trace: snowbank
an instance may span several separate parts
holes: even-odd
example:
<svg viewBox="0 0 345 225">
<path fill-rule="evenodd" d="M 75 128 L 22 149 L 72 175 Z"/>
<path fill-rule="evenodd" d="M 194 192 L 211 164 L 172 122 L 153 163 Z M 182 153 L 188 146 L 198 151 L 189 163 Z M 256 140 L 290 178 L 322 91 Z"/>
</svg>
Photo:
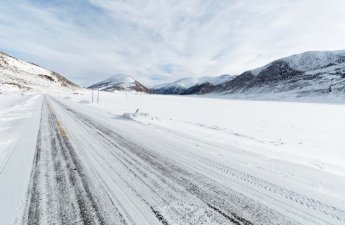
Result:
<svg viewBox="0 0 345 225">
<path fill-rule="evenodd" d="M 123 113 L 122 116 L 123 118 L 136 121 L 142 123 L 142 124 L 146 124 L 157 123 L 159 121 L 157 117 L 154 117 L 152 116 L 148 113 L 140 113 L 138 108 L 135 113 Z"/>
</svg>

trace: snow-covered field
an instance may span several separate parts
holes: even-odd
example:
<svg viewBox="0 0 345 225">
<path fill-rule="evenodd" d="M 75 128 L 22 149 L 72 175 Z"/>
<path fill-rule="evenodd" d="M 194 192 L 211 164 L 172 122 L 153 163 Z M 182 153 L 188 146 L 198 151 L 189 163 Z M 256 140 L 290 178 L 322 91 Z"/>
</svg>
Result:
<svg viewBox="0 0 345 225">
<path fill-rule="evenodd" d="M 345 141 L 343 137 L 345 129 L 345 104 L 337 104 L 254 101 L 140 94 L 131 92 L 100 93 L 99 104 L 91 102 L 91 92 L 84 92 L 83 95 L 63 95 L 44 97 L 40 95 L 4 97 L 0 95 L 0 147 L 0 160 L 10 159 L 0 172 L 0 220 L 10 223 L 14 221 L 43 224 L 48 221 L 52 223 L 59 221 L 58 211 L 66 213 L 65 218 L 76 218 L 85 219 L 83 213 L 67 210 L 73 203 L 73 197 L 58 207 L 61 200 L 54 193 L 63 189 L 85 204 L 90 204 L 90 214 L 95 216 L 88 220 L 136 224 L 345 224 Z M 58 162 L 66 161 L 62 168 L 54 166 L 54 159 Z M 76 180 L 76 184 L 63 186 L 69 179 Z M 61 175 L 62 184 L 56 183 L 53 178 Z M 24 148 L 19 144 L 25 137 L 28 144 Z M 59 145 L 62 150 L 61 157 L 53 152 L 59 151 Z M 36 143 L 39 125 L 40 129 L 39 138 Z M 60 140 L 57 145 L 52 139 Z M 39 121 L 42 103 L 41 123 Z M 111 215 L 106 210 L 113 210 Z M 91 189 L 93 197 L 89 197 Z M 26 188 L 29 193 L 25 195 Z"/>
<path fill-rule="evenodd" d="M 345 165 L 343 161 L 345 157 L 345 150 L 342 149 L 345 144 L 344 134 L 345 116 L 345 104 L 332 104 L 293 102 L 263 101 L 254 101 L 174 96 L 150 95 L 126 92 L 111 93 L 101 92 L 99 104 L 88 104 L 110 113 L 116 118 L 120 118 L 124 113 L 132 113 L 132 119 L 142 123 L 159 125 L 173 129 L 216 142 L 231 144 L 249 151 L 254 151 L 272 158 L 277 157 L 306 165 L 333 171 L 345 169 Z M 72 101 L 79 102 L 83 100 L 91 102 L 91 93 L 80 96 L 72 96 Z M 140 112 L 135 115 L 137 108 Z M 143 116 L 139 113 L 149 114 Z"/>
</svg>

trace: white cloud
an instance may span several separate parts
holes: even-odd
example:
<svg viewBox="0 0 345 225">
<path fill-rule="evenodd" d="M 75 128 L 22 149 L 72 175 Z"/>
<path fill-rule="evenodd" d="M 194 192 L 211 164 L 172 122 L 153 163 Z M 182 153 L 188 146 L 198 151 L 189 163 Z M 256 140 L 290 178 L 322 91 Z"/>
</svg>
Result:
<svg viewBox="0 0 345 225">
<path fill-rule="evenodd" d="M 68 1 L 53 1 L 50 5 L 41 0 L 29 1 L 6 1 L 0 7 L 0 40 L 1 48 L 18 53 L 24 58 L 66 74 L 72 79 L 83 84 L 89 84 L 115 73 L 125 73 L 132 74 L 145 83 L 151 83 L 153 79 L 174 80 L 184 76 L 193 76 L 216 75 L 227 73 L 236 74 L 262 65 L 280 57 L 311 50 L 321 50 L 344 49 L 345 31 L 345 1 L 341 0 L 255 0 L 234 0 L 230 1 L 218 0 L 181 0 L 169 1 L 151 0 L 141 1 L 89 0 L 89 4 L 82 0 Z"/>
</svg>

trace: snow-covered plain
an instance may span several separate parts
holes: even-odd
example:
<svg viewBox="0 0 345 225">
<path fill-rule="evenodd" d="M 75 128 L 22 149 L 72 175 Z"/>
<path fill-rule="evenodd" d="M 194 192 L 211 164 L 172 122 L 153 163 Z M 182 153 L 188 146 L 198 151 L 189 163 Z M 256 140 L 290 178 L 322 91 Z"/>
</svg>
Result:
<svg viewBox="0 0 345 225">
<path fill-rule="evenodd" d="M 56 114 L 58 127 L 64 126 L 63 136 L 67 136 L 80 158 L 88 167 L 85 173 L 98 174 L 92 181 L 102 180 L 111 196 L 117 199 L 119 212 L 126 222 L 136 224 L 214 224 L 247 224 L 272 224 L 345 224 L 345 139 L 343 138 L 345 126 L 345 104 L 337 104 L 261 101 L 253 101 L 175 96 L 148 95 L 131 92 L 100 92 L 100 104 L 91 103 L 91 91 L 86 91 L 80 95 L 70 95 L 62 94 L 53 96 L 47 100 L 49 107 L 45 107 L 46 113 L 50 110 Z M 172 177 L 164 176 L 166 169 L 154 170 L 154 165 L 141 164 L 142 184 L 109 155 L 105 154 L 113 140 L 115 145 L 122 145 L 121 139 L 110 140 L 105 134 L 111 131 L 119 133 L 129 143 L 140 144 L 139 153 L 128 149 L 128 153 L 118 152 L 116 156 L 124 160 L 139 160 L 135 155 L 146 151 L 176 166 L 177 170 L 173 170 Z M 0 200 L 7 189 L 6 201 L 1 202 L 0 220 L 13 221 L 20 218 L 24 207 L 23 203 L 15 207 L 23 193 L 23 187 L 11 191 L 6 181 L 11 173 L 0 172 Z M 36 141 L 38 126 L 38 113 L 41 109 L 42 95 L 32 96 L 13 97 L 18 104 L 11 107 L 8 98 L 0 95 L 0 101 L 4 106 L 1 110 L 1 115 L 10 110 L 30 109 L 30 115 L 36 115 L 30 123 L 35 123 L 28 137 Z M 29 124 L 26 114 L 18 114 L 24 123 L 11 123 L 12 131 L 4 130 L 8 126 L 6 117 L 0 117 L 0 134 L 13 134 Z M 214 199 L 207 200 L 214 192 L 199 196 L 199 190 L 193 192 L 188 186 L 188 181 L 200 183 L 205 190 L 213 185 L 220 189 Z M 209 214 L 210 207 L 223 216 L 223 209 L 228 209 L 246 220 L 231 220 L 226 223 L 216 215 Z M 242 196 L 237 204 L 222 206 L 218 198 L 223 191 L 225 202 L 234 195 L 227 192 L 228 188 L 235 191 L 234 196 Z M 30 167 L 27 163 L 18 177 L 27 185 Z M 178 183 L 180 176 L 186 176 L 180 169 L 201 175 L 184 180 L 187 184 Z M 29 157 L 18 161 L 32 162 L 35 149 L 27 147 Z M 6 138 L 13 145 L 21 140 L 19 136 L 15 138 Z M 19 163 L 13 160 L 6 168 L 18 167 Z M 43 199 L 50 197 L 44 184 L 41 191 L 45 193 Z M 17 196 L 10 207 L 5 208 L 13 196 Z M 78 122 L 78 115 L 86 117 Z M 11 187 L 25 184 L 14 183 Z M 203 204 L 208 204 L 209 208 L 203 208 Z M 151 211 L 145 204 L 152 205 Z M 103 207 L 108 207 L 106 200 Z M 204 202 L 197 201 L 196 196 Z M 6 140 L 0 139 L 3 145 Z M 134 164 L 131 169 L 136 171 Z M 96 189 L 98 194 L 103 191 Z M 42 142 L 43 146 L 50 144 Z"/>
<path fill-rule="evenodd" d="M 210 138 L 207 133 L 213 133 L 211 139 L 215 141 L 227 142 L 238 141 L 237 145 L 250 145 L 262 153 L 267 151 L 271 156 L 277 154 L 282 155 L 286 159 L 291 157 L 291 161 L 297 160 L 311 166 L 322 167 L 330 169 L 326 164 L 330 164 L 331 168 L 335 166 L 345 167 L 343 160 L 345 156 L 345 152 L 342 148 L 345 144 L 345 139 L 343 139 L 345 120 L 345 104 L 339 104 L 266 101 L 255 101 L 174 96 L 150 95 L 135 93 L 117 92 L 113 94 L 101 92 L 99 104 L 90 104 L 90 106 L 105 110 L 119 117 L 125 113 L 132 113 L 135 121 L 159 125 L 187 132 L 191 135 L 200 135 L 204 138 Z M 77 102 L 84 100 L 91 102 L 90 93 L 79 96 L 72 96 L 73 100 Z M 145 113 L 150 115 L 140 117 L 140 113 Z M 139 108 L 139 115 L 134 114 Z"/>
</svg>

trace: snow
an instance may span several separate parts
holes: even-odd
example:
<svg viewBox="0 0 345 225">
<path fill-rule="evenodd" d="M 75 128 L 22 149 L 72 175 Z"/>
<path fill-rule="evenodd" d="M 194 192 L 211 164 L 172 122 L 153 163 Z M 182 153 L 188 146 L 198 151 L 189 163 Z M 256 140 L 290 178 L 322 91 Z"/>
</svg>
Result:
<svg viewBox="0 0 345 225">
<path fill-rule="evenodd" d="M 147 134 L 154 135 L 159 142 L 166 139 L 167 143 L 182 148 L 188 148 L 196 154 L 204 154 L 213 159 L 269 182 L 289 189 L 330 205 L 345 210 L 345 192 L 343 188 L 345 181 L 344 151 L 345 141 L 343 137 L 345 105 L 341 104 L 333 104 L 289 102 L 255 101 L 203 98 L 176 96 L 142 95 L 128 94 L 127 99 L 124 93 L 102 93 L 100 97 L 100 104 L 91 104 L 84 108 L 84 112 L 90 110 L 89 114 L 104 120 L 108 124 L 112 124 L 107 118 L 114 119 L 113 126 L 119 126 L 118 121 L 124 121 L 123 117 L 139 122 Z M 264 203 L 270 207 L 276 208 L 267 201 L 258 199 L 250 193 L 238 187 L 242 193 Z M 77 102 L 83 99 L 91 98 L 91 94 L 83 96 L 72 96 L 70 102 Z M 150 138 L 142 136 L 141 143 L 149 142 Z M 188 146 L 189 141 L 194 143 L 195 147 Z M 161 151 L 167 151 L 163 146 L 159 144 Z M 135 113 L 138 108 L 143 114 Z"/>
<path fill-rule="evenodd" d="M 345 153 L 341 148 L 345 143 L 342 139 L 342 127 L 345 121 L 342 115 L 345 113 L 345 105 L 341 104 L 328 104 L 316 103 L 259 101 L 203 98 L 193 97 L 128 94 L 127 99 L 124 93 L 119 92 L 112 94 L 101 92 L 100 97 L 100 104 L 93 106 L 109 110 L 116 115 L 123 115 L 124 113 L 135 112 L 138 108 L 141 111 L 171 123 L 174 127 L 177 125 L 170 121 L 174 121 L 180 124 L 208 127 L 216 127 L 222 135 L 228 134 L 252 137 L 259 143 L 264 144 L 268 147 L 293 156 L 300 157 L 313 158 L 324 161 L 332 165 L 343 166 L 342 158 Z M 72 95 L 72 99 L 86 99 L 91 97 L 89 95 L 73 97 Z M 327 152 L 321 150 L 328 148 Z"/>
<path fill-rule="evenodd" d="M 40 104 L 42 99 L 40 95 L 32 96 L 21 96 L 23 95 L 6 96 L 0 95 L 0 200 L 0 220 L 2 224 L 13 224 L 18 218 L 23 209 L 25 196 L 29 180 L 35 147 L 39 121 L 40 117 Z M 10 105 L 8 99 L 12 99 L 11 104 Z"/>
<path fill-rule="evenodd" d="M 120 212 L 130 221 L 140 224 L 159 224 L 149 208 L 138 197 L 143 198 L 164 216 L 168 220 L 183 223 L 201 218 L 205 225 L 212 223 L 211 218 L 206 217 L 205 204 L 200 202 L 201 196 L 196 197 L 187 192 L 185 187 L 173 180 L 162 182 L 154 165 L 145 167 L 142 158 L 135 158 L 138 165 L 130 167 L 138 174 L 137 167 L 143 168 L 142 172 L 147 175 L 139 177 L 146 182 L 141 183 L 125 168 L 130 164 L 120 164 L 108 150 L 112 140 L 114 145 L 128 144 L 126 152 L 130 151 L 130 143 L 140 144 L 139 152 L 150 150 L 150 154 L 163 158 L 169 163 L 190 173 L 197 173 L 205 179 L 210 179 L 221 188 L 228 188 L 252 200 L 243 202 L 254 211 L 247 211 L 237 205 L 232 206 L 236 213 L 247 215 L 253 213 L 258 216 L 251 220 L 260 224 L 266 221 L 254 220 L 262 217 L 274 220 L 277 225 L 287 223 L 283 218 L 270 216 L 271 210 L 294 220 L 295 223 L 306 224 L 342 224 L 345 213 L 345 166 L 343 160 L 345 156 L 343 135 L 345 120 L 345 104 L 337 104 L 238 100 L 176 96 L 167 96 L 117 92 L 100 92 L 99 104 L 91 103 L 91 90 L 81 95 L 63 94 L 52 96 L 64 105 L 86 117 L 84 122 L 64 107 L 53 100 L 49 100 L 49 104 L 64 128 L 66 134 L 75 148 L 95 184 L 106 188 L 109 196 L 119 205 Z M 11 224 L 19 218 L 25 205 L 23 201 L 28 185 L 35 149 L 42 102 L 42 95 L 18 95 L 8 96 L 0 95 L 0 162 L 2 166 L 0 172 L 0 220 L 5 224 Z M 104 128 L 97 130 L 96 122 L 121 135 L 127 141 L 113 140 L 114 136 L 104 136 L 108 131 L 100 134 Z M 183 219 L 173 212 L 193 212 Z M 119 151 L 120 147 L 110 149 L 117 152 L 115 156 L 121 158 L 124 153 Z M 157 193 L 170 201 L 168 205 L 153 193 Z M 130 161 L 134 151 L 122 158 Z M 42 145 L 49 145 L 49 135 L 41 134 L 48 139 Z M 178 170 L 170 169 L 175 172 L 169 176 L 178 176 Z M 43 194 L 49 189 L 40 185 Z M 161 186 L 153 189 L 148 184 Z M 193 182 L 201 181 L 193 177 Z"/>
<path fill-rule="evenodd" d="M 133 120 L 143 124 L 147 124 L 156 123 L 160 120 L 156 117 L 151 116 L 149 113 L 147 113 L 139 112 L 139 109 L 137 109 L 136 112 L 132 113 L 123 113 L 122 117 L 126 119 Z"/>
<path fill-rule="evenodd" d="M 1 98 L 0 104 L 0 108 L 1 110 L 11 106 L 13 106 L 20 103 L 25 101 L 32 96 L 28 95 L 0 95 L 0 100 Z"/>
</svg>

